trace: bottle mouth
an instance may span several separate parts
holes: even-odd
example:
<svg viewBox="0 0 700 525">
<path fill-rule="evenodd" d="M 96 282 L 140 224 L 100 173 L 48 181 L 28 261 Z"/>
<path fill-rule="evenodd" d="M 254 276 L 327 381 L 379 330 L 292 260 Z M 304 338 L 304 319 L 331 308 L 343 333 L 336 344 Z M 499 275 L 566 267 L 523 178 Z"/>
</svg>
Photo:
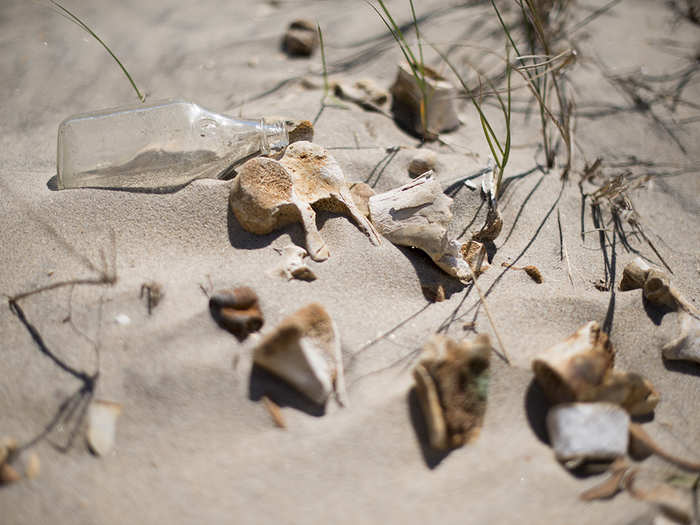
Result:
<svg viewBox="0 0 700 525">
<path fill-rule="evenodd" d="M 262 119 L 261 123 L 263 134 L 263 138 L 261 142 L 261 154 L 268 154 L 274 151 L 279 151 L 285 148 L 289 143 L 289 138 L 284 120 L 272 120 Z"/>
</svg>

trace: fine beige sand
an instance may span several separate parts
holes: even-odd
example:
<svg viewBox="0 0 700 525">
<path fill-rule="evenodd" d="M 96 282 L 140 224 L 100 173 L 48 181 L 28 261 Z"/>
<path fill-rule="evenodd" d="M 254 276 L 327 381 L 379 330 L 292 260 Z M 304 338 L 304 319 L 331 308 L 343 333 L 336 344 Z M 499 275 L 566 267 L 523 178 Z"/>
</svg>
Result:
<svg viewBox="0 0 700 525">
<path fill-rule="evenodd" d="M 645 232 L 673 271 L 672 281 L 696 307 L 700 296 L 700 228 L 698 27 L 664 1 L 624 0 L 580 27 L 606 1 L 583 2 L 570 8 L 570 29 L 558 49 L 576 48 L 579 60 L 566 71 L 569 88 L 576 102 L 574 170 L 563 182 L 560 167 L 544 171 L 538 110 L 526 88 L 513 91 L 513 149 L 501 208 L 504 224 L 489 270 L 478 280 L 513 366 L 494 355 L 486 421 L 477 440 L 444 456 L 429 451 L 410 373 L 419 347 L 439 328 L 456 337 L 472 334 L 462 327 L 474 320 L 476 332 L 494 335 L 475 290 L 444 275 L 424 254 L 385 243 L 375 248 L 347 217 L 319 212 L 318 226 L 332 253 L 325 263 L 311 263 L 316 282 L 286 281 L 268 272 L 281 261 L 277 249 L 304 242 L 301 227 L 291 225 L 264 237 L 244 232 L 226 206 L 231 182 L 201 179 L 173 193 L 55 189 L 56 130 L 70 114 L 135 102 L 135 95 L 113 61 L 93 39 L 40 2 L 4 0 L 0 9 L 0 293 L 10 296 L 65 280 L 95 277 L 85 260 L 98 267 L 116 253 L 116 285 L 62 287 L 23 299 L 19 304 L 48 347 L 61 361 L 90 374 L 100 367 L 95 397 L 122 404 L 114 451 L 99 459 L 88 452 L 82 431 L 66 453 L 57 449 L 69 440 L 75 419 L 62 424 L 33 448 L 42 460 L 40 476 L 0 488 L 1 524 L 230 523 L 651 523 L 658 510 L 623 493 L 609 501 L 584 503 L 577 496 L 605 478 L 573 476 L 555 460 L 544 429 L 545 399 L 533 382 L 529 359 L 591 320 L 608 323 L 618 368 L 644 374 L 663 397 L 644 429 L 671 453 L 700 461 L 700 364 L 663 362 L 659 349 L 677 330 L 677 316 L 645 308 L 640 291 L 618 292 L 616 286 L 635 249 L 654 266 L 662 263 L 641 237 L 630 236 L 628 249 L 610 228 L 602 245 L 592 219 L 589 199 L 584 206 L 578 184 L 584 165 L 601 157 L 610 172 L 654 175 L 642 188 L 629 192 Z M 381 21 L 366 3 L 334 1 L 244 2 L 240 1 L 150 2 L 96 0 L 68 3 L 113 49 L 151 100 L 179 97 L 232 116 L 279 116 L 314 120 L 322 106 L 321 56 L 291 60 L 280 49 L 280 39 L 290 21 L 301 16 L 321 23 L 331 78 L 370 78 L 388 89 L 403 58 Z M 316 301 L 325 306 L 340 330 L 350 405 L 317 410 L 272 378 L 251 374 L 252 337 L 242 343 L 215 325 L 203 290 L 249 285 L 259 294 L 267 332 L 301 306 Z M 0 434 L 26 443 L 39 435 L 81 383 L 45 356 L 6 302 L 0 308 Z M 409 182 L 407 165 L 420 143 L 385 116 L 350 105 L 348 109 L 326 107 L 316 121 L 314 141 L 332 151 L 349 180 L 366 182 L 380 192 Z M 504 40 L 489 2 L 416 1 L 424 37 L 446 49 L 453 45 L 450 57 L 466 71 L 468 60 L 494 75 L 502 64 L 483 50 L 503 52 Z M 478 172 L 486 163 L 489 151 L 469 100 L 457 101 L 464 125 L 427 146 L 438 153 L 437 177 L 446 182 Z M 465 186 L 454 194 L 455 232 L 463 233 L 473 195 Z M 161 284 L 165 296 L 150 317 L 138 290 L 148 280 Z M 288 429 L 276 428 L 260 397 L 266 393 L 280 404 Z M 653 456 L 640 464 L 662 481 L 675 470 Z M 545 280 L 538 286 L 525 273 L 501 268 L 501 264 L 537 265 Z M 449 300 L 428 304 L 420 286 L 441 283 Z M 637 86 L 638 101 L 610 78 L 633 78 L 652 89 Z M 409 3 L 396 0 L 389 3 L 399 23 L 410 21 Z M 425 52 L 428 63 L 446 72 L 431 52 Z M 608 292 L 594 286 L 606 278 L 614 283 Z M 99 362 L 89 338 L 99 343 Z"/>
</svg>

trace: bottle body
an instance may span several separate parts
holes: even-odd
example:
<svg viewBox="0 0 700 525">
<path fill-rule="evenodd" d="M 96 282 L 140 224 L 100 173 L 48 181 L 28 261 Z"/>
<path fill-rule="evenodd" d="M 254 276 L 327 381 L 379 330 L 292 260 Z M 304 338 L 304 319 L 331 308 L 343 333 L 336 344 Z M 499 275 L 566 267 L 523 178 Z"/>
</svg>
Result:
<svg viewBox="0 0 700 525">
<path fill-rule="evenodd" d="M 245 120 L 234 119 L 207 110 L 194 103 L 175 100 L 120 107 L 72 116 L 59 125 L 57 159 L 58 187 L 62 189 L 88 187 L 157 189 L 181 186 L 197 178 L 217 178 L 237 161 L 258 153 L 264 154 L 287 146 L 287 132 L 283 121 Z"/>
</svg>

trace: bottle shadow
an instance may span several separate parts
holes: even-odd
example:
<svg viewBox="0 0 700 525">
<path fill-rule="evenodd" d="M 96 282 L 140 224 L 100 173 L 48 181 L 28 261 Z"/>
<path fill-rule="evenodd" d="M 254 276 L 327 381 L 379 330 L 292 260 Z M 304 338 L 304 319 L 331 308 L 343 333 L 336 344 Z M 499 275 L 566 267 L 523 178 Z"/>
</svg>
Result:
<svg viewBox="0 0 700 525">
<path fill-rule="evenodd" d="M 289 234 L 292 244 L 306 248 L 304 232 L 299 224 L 291 224 L 267 234 L 262 235 L 254 234 L 244 230 L 229 207 L 227 205 L 227 231 L 230 244 L 235 248 L 250 250 L 255 250 L 269 246 L 274 240 L 285 233 Z"/>
</svg>

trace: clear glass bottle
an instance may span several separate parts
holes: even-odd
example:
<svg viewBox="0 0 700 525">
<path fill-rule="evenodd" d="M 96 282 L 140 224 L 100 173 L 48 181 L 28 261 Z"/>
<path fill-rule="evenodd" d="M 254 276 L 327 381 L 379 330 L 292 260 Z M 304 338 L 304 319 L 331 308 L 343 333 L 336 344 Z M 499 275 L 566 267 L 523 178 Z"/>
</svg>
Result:
<svg viewBox="0 0 700 525">
<path fill-rule="evenodd" d="M 68 118 L 61 123 L 58 130 L 57 169 L 59 189 L 87 187 L 163 189 L 180 186 L 196 178 L 219 178 L 233 164 L 254 154 L 266 154 L 286 146 L 288 139 L 284 121 L 240 120 L 214 113 L 190 102 L 169 100 L 121 107 L 76 115 Z"/>
</svg>

